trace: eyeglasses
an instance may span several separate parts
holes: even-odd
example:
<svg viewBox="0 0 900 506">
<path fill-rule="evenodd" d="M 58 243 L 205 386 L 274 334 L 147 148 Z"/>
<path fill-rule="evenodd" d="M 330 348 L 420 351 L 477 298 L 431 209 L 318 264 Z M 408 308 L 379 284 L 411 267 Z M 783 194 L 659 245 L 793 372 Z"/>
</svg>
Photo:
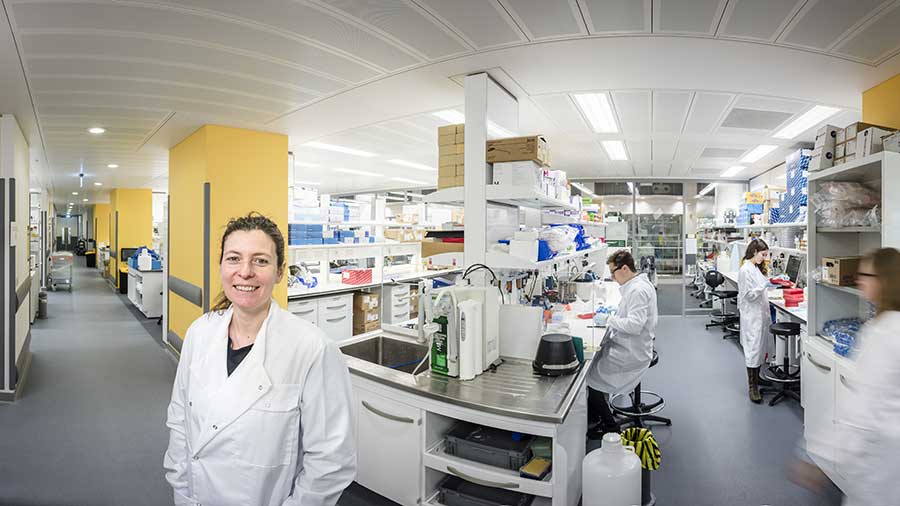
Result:
<svg viewBox="0 0 900 506">
<path fill-rule="evenodd" d="M 872 273 L 862 272 L 857 272 L 856 275 L 856 277 L 877 277 L 877 275 Z"/>
</svg>

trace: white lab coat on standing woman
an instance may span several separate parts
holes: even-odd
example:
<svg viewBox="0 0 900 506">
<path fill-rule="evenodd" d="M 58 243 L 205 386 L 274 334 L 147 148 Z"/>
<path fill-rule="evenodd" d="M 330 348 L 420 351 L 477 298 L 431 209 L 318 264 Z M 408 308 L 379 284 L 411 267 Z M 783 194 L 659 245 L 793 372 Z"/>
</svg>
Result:
<svg viewBox="0 0 900 506">
<path fill-rule="evenodd" d="M 864 326 L 859 337 L 854 378 L 842 378 L 847 384 L 847 409 L 842 410 L 844 420 L 837 424 L 837 437 L 831 438 L 831 443 L 836 445 L 837 469 L 845 479 L 845 506 L 900 506 L 900 426 L 897 422 L 900 418 L 900 311 L 886 311 Z M 897 287 L 885 287 L 890 290 Z"/>
<path fill-rule="evenodd" d="M 745 355 L 746 367 L 755 368 L 762 366 L 767 353 L 771 353 L 772 343 L 770 337 L 771 311 L 767 291 L 770 282 L 751 261 L 745 260 L 739 272 L 738 281 L 738 307 L 740 314 L 740 341 Z"/>
<path fill-rule="evenodd" d="M 640 381 L 652 360 L 653 350 L 653 341 L 658 320 L 657 296 L 656 291 L 646 275 L 642 272 L 620 287 L 622 297 L 616 313 L 608 318 L 606 335 L 587 375 L 587 383 L 592 389 L 613 395 L 633 390 Z"/>
<path fill-rule="evenodd" d="M 232 506 L 333 506 L 355 477 L 356 457 L 352 426 L 352 393 L 349 373 L 341 352 L 320 329 L 282 309 L 273 301 L 252 349 L 229 377 L 226 364 L 229 326 L 233 310 L 200 316 L 187 331 L 168 410 L 169 444 L 163 463 L 177 505 Z"/>
</svg>

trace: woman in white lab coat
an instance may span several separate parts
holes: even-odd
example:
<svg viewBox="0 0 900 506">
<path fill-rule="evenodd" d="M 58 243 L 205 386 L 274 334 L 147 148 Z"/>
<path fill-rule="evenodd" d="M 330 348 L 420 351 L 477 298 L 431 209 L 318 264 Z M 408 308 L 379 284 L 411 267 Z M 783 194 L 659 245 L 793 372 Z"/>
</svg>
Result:
<svg viewBox="0 0 900 506">
<path fill-rule="evenodd" d="M 766 261 L 770 255 L 768 245 L 761 239 L 753 239 L 747 247 L 738 278 L 738 307 L 740 314 L 740 339 L 745 358 L 750 400 L 755 403 L 760 403 L 762 399 L 759 389 L 759 371 L 772 347 L 770 335 L 771 316 L 767 290 L 771 285 L 767 275 Z"/>
<path fill-rule="evenodd" d="M 618 251 L 609 257 L 608 264 L 613 279 L 619 284 L 622 297 L 617 310 L 606 322 L 607 330 L 600 350 L 593 360 L 586 378 L 589 387 L 588 396 L 588 423 L 597 426 L 588 433 L 591 438 L 599 437 L 608 432 L 619 432 L 619 427 L 608 403 L 609 396 L 634 390 L 649 367 L 653 353 L 653 342 L 658 319 L 657 297 L 656 290 L 645 274 L 637 273 L 632 255 L 626 251 Z"/>
<path fill-rule="evenodd" d="M 175 504 L 221 506 L 333 506 L 355 477 L 356 458 L 352 427 L 352 395 L 349 374 L 341 353 L 321 330 L 279 307 L 271 298 L 274 285 L 281 280 L 285 265 L 283 236 L 273 222 L 256 213 L 229 221 L 223 236 L 220 255 L 220 273 L 223 291 L 213 310 L 194 321 L 186 334 L 168 412 L 170 439 L 164 462 L 167 480 L 173 488 Z"/>
</svg>

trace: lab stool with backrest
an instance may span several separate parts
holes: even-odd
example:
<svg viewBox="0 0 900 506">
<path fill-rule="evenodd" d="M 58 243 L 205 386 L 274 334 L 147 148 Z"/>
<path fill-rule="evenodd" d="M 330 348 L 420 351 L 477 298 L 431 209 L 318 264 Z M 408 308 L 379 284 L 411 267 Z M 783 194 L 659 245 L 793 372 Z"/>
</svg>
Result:
<svg viewBox="0 0 900 506">
<path fill-rule="evenodd" d="M 617 400 L 625 396 L 624 393 L 613 396 L 610 400 L 610 405 L 614 413 L 623 417 L 618 421 L 623 429 L 631 426 L 643 428 L 645 422 L 657 422 L 671 427 L 672 423 L 671 419 L 655 415 L 665 408 L 665 401 L 658 393 L 642 390 L 640 382 L 631 394 L 627 394 L 631 400 L 631 406 L 621 406 L 617 404 Z M 657 353 L 654 349 L 649 369 L 658 364 L 659 358 Z M 645 395 L 653 398 L 654 402 L 646 403 L 642 400 Z"/>
<path fill-rule="evenodd" d="M 785 339 L 785 351 L 782 364 L 768 367 L 764 378 L 781 387 L 776 396 L 768 403 L 772 407 L 785 398 L 790 398 L 800 402 L 800 394 L 795 390 L 800 383 L 800 366 L 791 367 L 790 362 L 789 345 L 790 339 L 799 337 L 801 330 L 801 324 L 792 322 L 779 322 L 771 325 L 770 330 L 776 340 L 780 337 Z"/>
<path fill-rule="evenodd" d="M 711 327 L 720 327 L 725 331 L 727 325 L 732 324 L 739 320 L 739 315 L 735 312 L 729 312 L 727 309 L 727 301 L 735 302 L 739 292 L 732 290 L 718 290 L 717 288 L 725 283 L 725 277 L 720 271 L 711 271 L 706 274 L 705 279 L 706 283 L 712 290 L 710 293 L 714 301 L 721 302 L 721 309 L 713 311 L 711 321 L 706 326 L 707 330 Z"/>
</svg>

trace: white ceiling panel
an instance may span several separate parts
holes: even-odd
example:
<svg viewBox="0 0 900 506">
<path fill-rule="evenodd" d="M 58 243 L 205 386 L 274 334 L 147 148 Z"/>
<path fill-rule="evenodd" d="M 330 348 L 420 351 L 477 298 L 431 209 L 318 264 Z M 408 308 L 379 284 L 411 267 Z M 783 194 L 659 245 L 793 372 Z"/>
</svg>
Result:
<svg viewBox="0 0 900 506">
<path fill-rule="evenodd" d="M 690 172 L 691 162 L 687 161 L 681 161 L 675 160 L 671 165 L 669 176 L 672 177 L 679 177 L 686 176 Z"/>
<path fill-rule="evenodd" d="M 636 164 L 644 164 L 649 165 L 651 158 L 651 141 L 633 141 L 631 140 L 626 142 L 626 146 L 630 160 Z"/>
<path fill-rule="evenodd" d="M 730 94 L 708 93 L 697 92 L 695 95 L 691 105 L 691 109 L 684 129 L 685 133 L 694 133 L 707 134 L 713 131 L 719 123 L 725 110 L 732 101 L 735 96 Z"/>
<path fill-rule="evenodd" d="M 376 28 L 384 33 L 421 53 L 426 57 L 433 60 L 464 52 L 469 49 L 462 41 L 448 33 L 436 23 L 433 17 L 404 0 L 320 0 L 324 3 Z"/>
<path fill-rule="evenodd" d="M 636 177 L 649 177 L 653 176 L 652 162 L 640 162 L 642 163 L 635 162 L 632 167 L 633 172 Z"/>
<path fill-rule="evenodd" d="M 699 157 L 706 159 L 736 159 L 744 154 L 745 148 L 712 147 L 707 147 L 701 151 Z"/>
<path fill-rule="evenodd" d="M 313 93 L 330 93 L 338 90 L 350 82 L 308 71 L 298 66 L 216 48 L 202 47 L 183 42 L 155 40 L 136 34 L 112 36 L 80 33 L 76 34 L 25 34 L 20 38 L 29 69 L 39 65 L 45 58 L 57 63 L 60 59 L 71 61 L 75 65 L 89 65 L 94 61 L 104 61 L 123 65 L 132 63 L 171 67 L 179 71 L 204 71 L 241 78 L 274 83 L 309 90 Z M 39 66 L 41 72 L 53 72 L 45 66 Z"/>
<path fill-rule="evenodd" d="M 659 133 L 680 133 L 685 122 L 685 118 L 690 104 L 692 93 L 676 91 L 675 92 L 663 91 L 653 91 L 653 131 Z"/>
<path fill-rule="evenodd" d="M 763 97 L 748 95 L 741 95 L 735 102 L 734 107 L 739 108 L 786 112 L 794 114 L 802 111 L 809 107 L 810 103 L 801 101 L 780 99 L 771 97 Z"/>
<path fill-rule="evenodd" d="M 252 96 L 260 96 L 295 104 L 308 102 L 322 95 L 284 83 L 275 83 L 263 80 L 231 75 L 204 69 L 186 68 L 147 62 L 96 60 L 85 60 L 69 58 L 40 58 L 30 60 L 28 67 L 30 80 L 53 78 L 83 78 L 90 77 L 106 79 L 118 79 L 155 81 L 242 93 Z"/>
<path fill-rule="evenodd" d="M 730 0 L 726 16 L 718 32 L 720 36 L 765 40 L 773 40 L 778 34 L 780 29 L 789 15 L 796 9 L 797 2 L 789 0 Z M 801 5 L 806 0 L 800 0 Z"/>
<path fill-rule="evenodd" d="M 542 95 L 532 97 L 532 100 L 543 110 L 546 115 L 560 127 L 563 131 L 568 132 L 588 133 L 591 131 L 584 119 L 569 95 L 565 94 L 560 94 L 556 95 Z"/>
<path fill-rule="evenodd" d="M 100 108 L 107 107 L 124 108 L 131 107 L 145 109 L 168 110 L 175 110 L 208 114 L 222 118 L 229 118 L 252 122 L 262 123 L 271 118 L 272 114 L 265 111 L 240 107 L 231 104 L 186 100 L 174 97 L 156 96 L 120 95 L 85 93 L 34 93 L 35 102 L 40 115 L 45 107 L 61 106 L 66 107 L 78 106 L 86 108 Z"/>
<path fill-rule="evenodd" d="M 671 170 L 672 163 L 668 161 L 653 161 L 651 165 L 651 172 L 652 176 L 657 177 L 668 177 Z"/>
<path fill-rule="evenodd" d="M 14 4 L 13 11 L 18 29 L 27 32 L 35 30 L 104 31 L 112 27 L 121 32 L 147 32 L 148 27 L 152 27 L 152 34 L 173 39 L 188 40 L 197 43 L 245 51 L 316 69 L 350 81 L 357 82 L 376 76 L 378 71 L 350 58 L 275 31 L 265 30 L 260 27 L 227 21 L 182 10 L 162 9 L 133 5 L 101 4 L 79 4 L 74 2 L 49 4 L 40 3 Z"/>
<path fill-rule="evenodd" d="M 578 35 L 586 33 L 585 27 L 578 12 L 573 0 L 558 0 L 554 1 L 538 0 L 500 0 L 532 40 Z"/>
<path fill-rule="evenodd" d="M 652 141 L 652 159 L 654 162 L 659 161 L 669 162 L 674 158 L 678 143 L 677 138 L 654 138 Z"/>
<path fill-rule="evenodd" d="M 876 63 L 881 59 L 888 56 L 900 48 L 900 2 L 896 2 L 893 6 L 881 13 L 874 22 L 866 26 L 838 46 L 834 52 Z"/>
<path fill-rule="evenodd" d="M 499 4 L 492 0 L 455 0 L 451 2 L 440 0 L 420 0 L 433 14 L 448 24 L 455 31 L 473 44 L 477 48 L 483 48 L 525 41 L 520 31 L 514 28 L 511 20 Z"/>
<path fill-rule="evenodd" d="M 717 25 L 722 16 L 726 4 L 726 0 L 654 0 L 653 13 L 654 32 L 661 32 L 713 34 Z"/>
<path fill-rule="evenodd" d="M 579 0 L 579 4 L 591 34 L 611 33 L 650 32 L 649 15 L 651 8 L 650 0 Z"/>
<path fill-rule="evenodd" d="M 674 160 L 682 162 L 687 162 L 695 160 L 699 155 L 703 147 L 702 143 L 681 140 L 678 144 L 674 158 Z"/>
<path fill-rule="evenodd" d="M 615 110 L 617 114 L 623 133 L 627 135 L 644 135 L 649 134 L 651 125 L 651 93 L 648 91 L 616 91 L 611 93 Z"/>
<path fill-rule="evenodd" d="M 822 50 L 829 48 L 832 44 L 839 40 L 846 31 L 869 16 L 876 8 L 885 3 L 885 0 L 819 0 L 815 2 L 809 2 L 801 11 L 795 20 L 780 39 L 784 43 Z"/>
</svg>

